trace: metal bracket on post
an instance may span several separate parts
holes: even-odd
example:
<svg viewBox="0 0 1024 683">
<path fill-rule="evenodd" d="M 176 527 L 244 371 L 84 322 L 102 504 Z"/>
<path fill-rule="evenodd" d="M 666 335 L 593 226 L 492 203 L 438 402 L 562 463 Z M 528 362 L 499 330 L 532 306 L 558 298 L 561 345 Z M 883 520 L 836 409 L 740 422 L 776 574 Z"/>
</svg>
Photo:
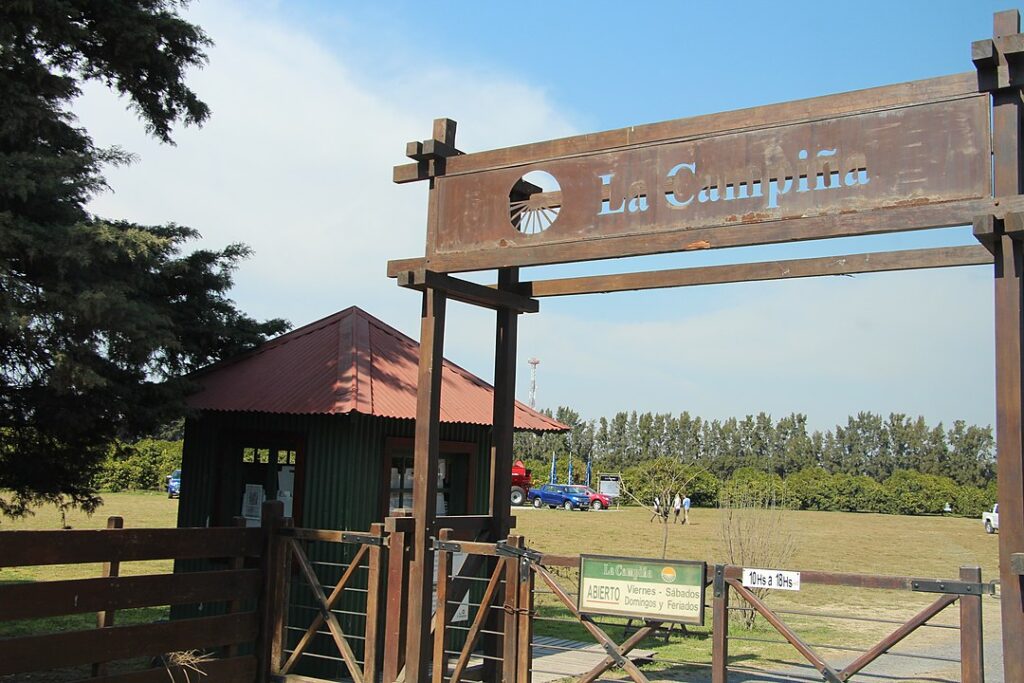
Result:
<svg viewBox="0 0 1024 683">
<path fill-rule="evenodd" d="M 959 581 L 915 580 L 911 581 L 912 591 L 921 592 L 966 595 L 995 595 L 995 582 L 981 583 L 975 583 Z"/>
<path fill-rule="evenodd" d="M 534 550 L 527 548 L 518 548 L 510 545 L 505 541 L 497 541 L 495 551 L 498 556 L 519 558 L 519 573 L 518 578 L 521 583 L 529 580 L 531 564 L 540 562 L 543 556 L 539 551 Z"/>
<path fill-rule="evenodd" d="M 433 541 L 433 549 L 437 551 L 442 551 L 456 553 L 462 552 L 462 547 L 460 543 L 456 542 L 439 540 L 435 538 Z"/>
<path fill-rule="evenodd" d="M 724 575 L 725 565 L 718 564 L 720 565 L 715 565 L 713 583 L 713 597 L 718 598 L 723 597 L 727 588 Z"/>
<path fill-rule="evenodd" d="M 1019 576 L 1024 576 L 1024 553 L 1013 553 L 1010 558 L 1010 563 L 1011 571 Z"/>
<path fill-rule="evenodd" d="M 341 541 L 344 543 L 355 543 L 367 545 L 382 546 L 384 545 L 384 540 L 383 536 L 370 535 L 346 532 L 342 532 L 341 537 Z"/>
<path fill-rule="evenodd" d="M 602 642 L 601 645 L 608 655 L 615 663 L 616 665 L 621 666 L 625 664 L 626 660 L 619 650 L 619 648 L 610 642 Z"/>
</svg>

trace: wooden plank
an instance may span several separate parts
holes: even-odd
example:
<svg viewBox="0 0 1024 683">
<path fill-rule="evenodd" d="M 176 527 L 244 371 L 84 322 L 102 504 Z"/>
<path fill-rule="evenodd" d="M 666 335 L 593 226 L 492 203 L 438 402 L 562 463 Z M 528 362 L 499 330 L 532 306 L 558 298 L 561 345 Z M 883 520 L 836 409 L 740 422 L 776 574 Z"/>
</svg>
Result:
<svg viewBox="0 0 1024 683">
<path fill-rule="evenodd" d="M 957 600 L 958 596 L 954 595 L 943 595 L 883 639 L 877 644 L 859 656 L 837 673 L 842 680 L 850 678 L 880 656 L 885 653 L 936 615 Z M 968 683 L 965 678 L 964 683 Z"/>
<path fill-rule="evenodd" d="M 804 259 L 794 259 L 742 264 L 685 268 L 659 271 L 569 278 L 524 282 L 520 286 L 524 294 L 540 298 L 544 297 L 718 284 L 880 272 L 994 264 L 991 253 L 982 245 L 965 246 L 854 254 Z"/>
<path fill-rule="evenodd" d="M 161 667 L 94 678 L 84 679 L 78 683 L 163 683 L 185 681 L 209 681 L 213 683 L 252 683 L 255 679 L 257 668 L 257 659 L 252 656 L 241 656 L 210 660 L 197 665 L 198 671 L 190 667 Z"/>
<path fill-rule="evenodd" d="M 494 288 L 424 269 L 420 268 L 397 274 L 397 281 L 399 286 L 420 291 L 431 289 L 443 291 L 449 299 L 497 310 L 509 309 L 523 313 L 535 313 L 539 311 L 539 302 L 511 291 Z"/>
<path fill-rule="evenodd" d="M 479 532 L 490 528 L 492 517 L 488 514 L 482 515 L 471 515 L 437 516 L 436 523 L 439 528 L 447 528 L 457 533 L 468 532 Z M 509 528 L 515 528 L 515 518 L 509 519 Z"/>
<path fill-rule="evenodd" d="M 1024 196 L 1004 196 L 997 198 L 972 199 L 920 206 L 911 206 L 802 218 L 798 217 L 760 223 L 756 225 L 744 224 L 708 228 L 684 229 L 644 235 L 628 235 L 583 241 L 532 246 L 507 247 L 501 251 L 501 266 L 523 266 L 565 263 L 686 251 L 763 245 L 842 237 L 872 235 L 966 225 L 971 225 L 975 216 L 989 214 L 1001 218 L 1008 213 L 1024 211 Z M 393 260 L 388 262 L 388 277 L 396 277 L 399 272 L 420 268 L 445 273 L 493 269 L 494 255 L 486 252 L 454 252 L 426 257 Z"/>
<path fill-rule="evenodd" d="M 913 582 L 923 580 L 916 578 L 899 576 L 873 575 L 851 573 L 816 571 L 800 570 L 801 584 L 815 585 L 843 586 L 859 588 L 895 590 L 913 590 Z M 725 579 L 732 581 L 741 581 L 743 568 L 736 565 L 728 565 L 725 570 Z"/>
<path fill-rule="evenodd" d="M 510 252 L 527 251 L 541 258 L 549 249 L 595 244 L 610 257 L 622 256 L 620 238 L 642 239 L 670 233 L 680 241 L 700 231 L 714 232 L 728 227 L 745 226 L 739 245 L 755 243 L 762 226 L 791 220 L 842 216 L 907 207 L 944 206 L 952 202 L 991 198 L 990 129 L 989 96 L 982 94 L 969 99 L 827 121 L 615 151 L 545 163 L 543 169 L 557 178 L 561 193 L 541 193 L 522 203 L 511 202 L 509 190 L 527 169 L 516 168 L 459 176 L 446 175 L 436 181 L 440 219 L 436 240 L 427 244 L 427 256 L 477 254 L 490 267 L 513 266 L 505 260 Z"/>
<path fill-rule="evenodd" d="M 261 555 L 262 535 L 260 529 L 222 528 L 143 529 L 32 531 L 0 531 L 0 546 L 5 550 L 0 556 L 0 567 L 135 561 L 161 559 L 197 559 L 242 556 L 254 557 Z"/>
<path fill-rule="evenodd" d="M 264 585 L 259 606 L 261 622 L 259 638 L 256 648 L 259 664 L 260 683 L 264 683 L 269 675 L 280 668 L 287 608 L 287 579 L 290 574 L 288 568 L 287 539 L 278 533 L 285 524 L 283 502 L 274 500 L 263 503 L 261 510 L 261 533 L 265 544 L 261 565 Z"/>
<path fill-rule="evenodd" d="M 463 155 L 447 159 L 446 175 L 470 173 L 586 154 L 618 148 L 725 133 L 746 131 L 792 123 L 808 122 L 857 113 L 884 110 L 972 96 L 978 93 L 978 75 L 972 71 L 958 74 L 769 105 L 679 119 L 659 123 L 637 126 Z M 416 164 L 405 164 L 395 168 L 394 182 L 401 183 L 419 179 Z"/>
<path fill-rule="evenodd" d="M 0 620 L 29 619 L 102 611 L 110 611 L 143 607 L 237 600 L 258 597 L 261 582 L 259 570 L 225 570 L 169 574 L 68 580 L 0 585 Z"/>
<path fill-rule="evenodd" d="M 119 626 L 44 635 L 0 639 L 0 675 L 15 674 L 89 664 L 98 661 L 110 661 L 146 656 L 156 656 L 167 652 L 211 648 L 253 640 L 257 636 L 259 623 L 255 612 L 131 626 Z"/>
</svg>

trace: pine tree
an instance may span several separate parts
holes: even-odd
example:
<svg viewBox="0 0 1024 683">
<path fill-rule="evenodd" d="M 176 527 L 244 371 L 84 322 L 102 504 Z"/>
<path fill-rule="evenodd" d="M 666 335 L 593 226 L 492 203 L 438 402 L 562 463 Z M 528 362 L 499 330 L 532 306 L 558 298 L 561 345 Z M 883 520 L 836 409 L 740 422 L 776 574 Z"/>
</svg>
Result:
<svg viewBox="0 0 1024 683">
<path fill-rule="evenodd" d="M 99 503 L 92 482 L 109 443 L 150 433 L 180 414 L 189 371 L 246 348 L 287 327 L 281 320 L 259 323 L 239 311 L 227 296 L 234 267 L 250 253 L 243 244 L 185 254 L 182 247 L 198 236 L 194 230 L 177 225 L 147 226 L 103 219 L 86 212 L 86 202 L 104 188 L 103 165 L 128 163 L 131 156 L 119 149 L 99 149 L 69 110 L 84 81 L 101 81 L 127 100 L 149 133 L 170 144 L 173 124 L 202 124 L 210 110 L 184 82 L 185 70 L 205 64 L 208 36 L 176 14 L 182 3 L 171 0 L 35 0 L 0 3 L 0 220 L 0 513 L 23 515 L 31 505 L 46 501 L 92 509 Z"/>
</svg>

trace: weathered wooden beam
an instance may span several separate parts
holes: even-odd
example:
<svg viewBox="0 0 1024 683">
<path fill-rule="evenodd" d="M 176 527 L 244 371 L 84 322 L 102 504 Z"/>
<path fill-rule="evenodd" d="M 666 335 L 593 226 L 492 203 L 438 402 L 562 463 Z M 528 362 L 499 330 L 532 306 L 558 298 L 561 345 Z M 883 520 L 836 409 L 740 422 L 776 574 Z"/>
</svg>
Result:
<svg viewBox="0 0 1024 683">
<path fill-rule="evenodd" d="M 451 299 L 496 310 L 508 310 L 518 313 L 536 313 L 539 309 L 539 302 L 514 292 L 494 288 L 424 269 L 420 268 L 397 274 L 397 281 L 399 286 L 420 291 L 431 289 L 442 291 Z"/>
<path fill-rule="evenodd" d="M 805 122 L 859 112 L 876 111 L 974 95 L 978 93 L 978 79 L 975 71 L 959 74 L 770 105 L 649 124 L 452 157 L 447 159 L 446 176 L 507 167 L 597 152 L 625 146 L 647 144 L 712 134 L 755 129 L 783 124 Z M 395 167 L 393 177 L 396 184 L 424 179 L 416 162 Z"/>
<path fill-rule="evenodd" d="M 731 283 L 856 274 L 864 273 L 979 265 L 992 265 L 992 254 L 982 246 L 963 246 L 834 256 L 728 265 L 685 268 L 660 271 L 569 278 L 524 282 L 519 287 L 523 295 L 539 298 L 559 296 Z"/>
<path fill-rule="evenodd" d="M 947 227 L 971 225 L 976 216 L 988 214 L 1001 218 L 1012 212 L 1024 212 L 1024 196 L 1016 195 L 956 201 L 930 205 L 879 209 L 852 214 L 841 214 L 779 220 L 756 224 L 741 224 L 589 240 L 524 247 L 507 247 L 502 254 L 503 266 L 525 266 L 576 262 L 697 250 L 757 246 L 841 237 L 862 236 Z M 422 268 L 441 273 L 483 270 L 492 268 L 493 252 L 453 252 L 388 261 L 388 277 L 395 277 L 401 272 Z"/>
</svg>

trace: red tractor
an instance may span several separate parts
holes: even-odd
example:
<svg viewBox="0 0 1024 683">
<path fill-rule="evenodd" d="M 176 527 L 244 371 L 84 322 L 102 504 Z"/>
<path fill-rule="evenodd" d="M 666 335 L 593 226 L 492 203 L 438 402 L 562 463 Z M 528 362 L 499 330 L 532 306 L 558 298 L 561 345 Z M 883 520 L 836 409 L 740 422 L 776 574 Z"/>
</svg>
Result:
<svg viewBox="0 0 1024 683">
<path fill-rule="evenodd" d="M 526 500 L 528 492 L 532 485 L 532 476 L 531 471 L 525 468 L 524 463 L 520 460 L 516 460 L 512 468 L 511 504 L 514 506 L 522 505 Z"/>
</svg>

